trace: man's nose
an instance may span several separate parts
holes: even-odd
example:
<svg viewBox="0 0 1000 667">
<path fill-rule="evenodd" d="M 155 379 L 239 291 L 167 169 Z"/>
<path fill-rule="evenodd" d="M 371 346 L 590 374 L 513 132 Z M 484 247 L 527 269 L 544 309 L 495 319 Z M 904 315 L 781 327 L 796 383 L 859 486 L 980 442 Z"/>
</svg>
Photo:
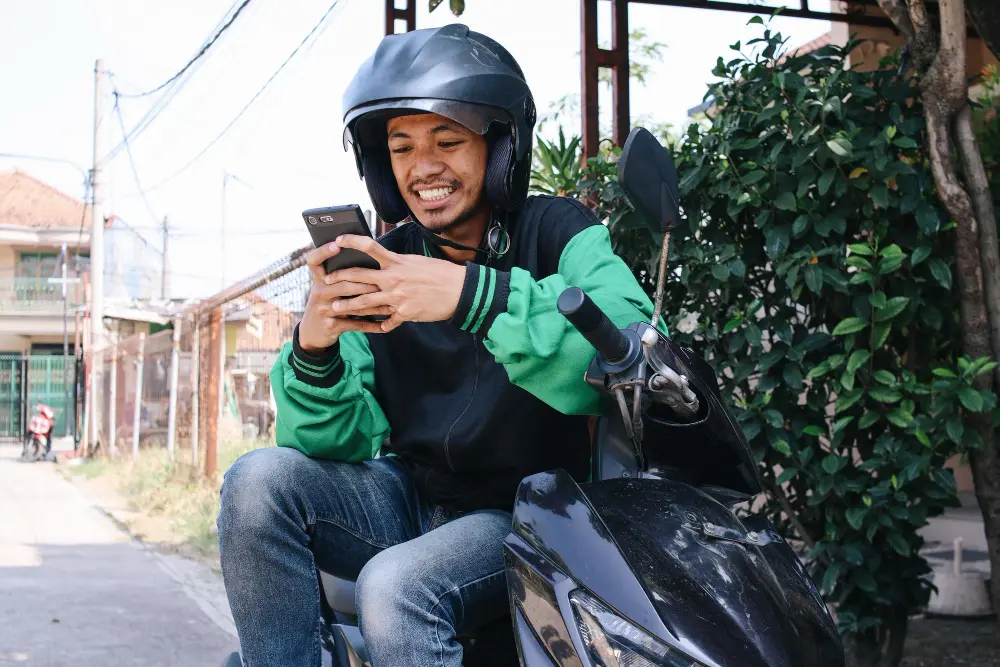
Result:
<svg viewBox="0 0 1000 667">
<path fill-rule="evenodd" d="M 417 179 L 426 180 L 435 178 L 441 175 L 447 166 L 436 156 L 435 151 L 422 148 L 415 150 L 415 160 L 412 172 L 413 179 Z"/>
</svg>

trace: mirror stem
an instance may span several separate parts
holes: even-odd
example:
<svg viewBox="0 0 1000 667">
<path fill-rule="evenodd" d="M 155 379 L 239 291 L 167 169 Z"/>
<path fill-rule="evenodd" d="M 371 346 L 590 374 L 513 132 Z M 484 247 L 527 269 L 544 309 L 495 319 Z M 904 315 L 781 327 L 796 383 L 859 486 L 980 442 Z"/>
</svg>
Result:
<svg viewBox="0 0 1000 667">
<path fill-rule="evenodd" d="M 665 277 L 671 233 L 669 229 L 665 231 L 660 256 L 654 310 L 651 323 L 654 329 L 658 329 L 658 324 L 661 314 L 665 281 Z"/>
</svg>

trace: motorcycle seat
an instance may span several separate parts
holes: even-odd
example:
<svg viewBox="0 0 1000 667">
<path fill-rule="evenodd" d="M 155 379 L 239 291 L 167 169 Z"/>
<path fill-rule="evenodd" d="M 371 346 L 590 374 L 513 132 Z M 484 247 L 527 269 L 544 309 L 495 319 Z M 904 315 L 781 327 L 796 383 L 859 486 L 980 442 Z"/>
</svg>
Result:
<svg viewBox="0 0 1000 667">
<path fill-rule="evenodd" d="M 352 616 L 356 616 L 355 597 L 356 582 L 339 578 L 322 571 L 320 572 L 323 593 L 327 603 L 333 611 Z"/>
</svg>

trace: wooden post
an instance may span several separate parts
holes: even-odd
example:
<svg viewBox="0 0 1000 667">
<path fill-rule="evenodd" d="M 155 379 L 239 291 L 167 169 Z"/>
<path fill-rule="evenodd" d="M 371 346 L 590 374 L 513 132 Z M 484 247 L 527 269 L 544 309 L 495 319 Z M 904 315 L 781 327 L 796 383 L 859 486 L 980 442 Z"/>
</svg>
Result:
<svg viewBox="0 0 1000 667">
<path fill-rule="evenodd" d="M 406 32 L 415 30 L 416 13 L 415 4 L 415 0 L 406 0 L 406 6 L 400 10 L 395 7 L 395 0 L 385 0 L 385 35 L 389 35 L 396 34 L 395 25 L 397 19 L 406 21 Z"/>
<path fill-rule="evenodd" d="M 192 378 L 191 435 L 192 457 L 192 466 L 196 469 L 199 465 L 199 432 L 200 420 L 199 403 L 200 381 L 200 356 L 201 336 L 200 313 L 196 312 L 194 316 L 194 334 L 192 348 Z"/>
<path fill-rule="evenodd" d="M 627 139 L 629 128 L 628 0 L 612 0 L 612 49 L 600 49 L 598 42 L 598 23 L 597 0 L 581 0 L 582 30 L 581 34 L 583 111 L 582 116 L 583 158 L 596 157 L 600 140 L 599 113 L 599 68 L 612 68 L 613 124 L 613 142 L 621 147 Z"/>
<path fill-rule="evenodd" d="M 178 388 L 180 334 L 181 334 L 182 317 L 177 317 L 175 321 L 172 339 L 171 362 L 171 370 L 169 390 L 167 447 L 169 461 L 174 461 L 174 451 L 176 423 L 177 392 Z"/>
<path fill-rule="evenodd" d="M 134 404 L 132 442 L 132 459 L 134 463 L 137 460 L 139 448 L 142 397 L 145 341 L 146 334 L 140 332 L 140 339 L 138 355 L 136 362 L 136 384 Z"/>
<path fill-rule="evenodd" d="M 221 306 L 213 309 L 210 316 L 209 337 L 208 383 L 205 401 L 207 407 L 206 414 L 205 453 L 205 477 L 209 480 L 213 479 L 216 473 L 217 466 L 220 384 L 222 379 L 219 375 L 222 331 L 222 311 Z"/>
<path fill-rule="evenodd" d="M 113 454 L 117 451 L 116 431 L 117 421 L 117 397 L 118 375 L 118 336 L 115 334 L 112 350 L 111 369 L 109 397 L 109 452 Z"/>
</svg>

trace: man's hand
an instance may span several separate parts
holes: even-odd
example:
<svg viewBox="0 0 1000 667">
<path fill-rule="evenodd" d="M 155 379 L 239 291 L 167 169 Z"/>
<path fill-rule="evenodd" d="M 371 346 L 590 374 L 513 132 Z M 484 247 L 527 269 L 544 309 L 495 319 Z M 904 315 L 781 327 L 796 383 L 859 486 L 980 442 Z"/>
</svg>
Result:
<svg viewBox="0 0 1000 667">
<path fill-rule="evenodd" d="M 338 254 L 341 248 L 335 244 L 328 244 L 307 253 L 306 260 L 313 279 L 304 314 L 299 326 L 299 343 L 303 350 L 312 353 L 320 352 L 334 344 L 344 331 L 360 331 L 366 333 L 383 333 L 380 323 L 351 319 L 333 311 L 332 304 L 340 299 L 378 291 L 378 285 L 341 281 L 330 284 L 326 282 L 327 275 L 323 266 L 325 260 Z M 393 311 L 390 307 L 380 306 L 375 308 L 361 309 L 348 313 L 359 315 L 390 315 Z"/>
<path fill-rule="evenodd" d="M 428 322 L 448 320 L 457 308 L 465 279 L 466 267 L 448 261 L 417 255 L 403 255 L 390 252 L 373 239 L 362 236 L 346 235 L 339 238 L 335 244 L 342 248 L 353 248 L 366 253 L 379 262 L 381 270 L 350 268 L 335 272 L 325 277 L 324 282 L 331 288 L 340 285 L 358 285 L 370 288 L 363 291 L 341 288 L 342 296 L 361 295 L 354 298 L 342 298 L 332 301 L 332 312 L 335 316 L 368 314 L 373 312 L 392 314 L 387 320 L 381 323 L 381 331 L 388 332 L 407 321 Z"/>
</svg>

